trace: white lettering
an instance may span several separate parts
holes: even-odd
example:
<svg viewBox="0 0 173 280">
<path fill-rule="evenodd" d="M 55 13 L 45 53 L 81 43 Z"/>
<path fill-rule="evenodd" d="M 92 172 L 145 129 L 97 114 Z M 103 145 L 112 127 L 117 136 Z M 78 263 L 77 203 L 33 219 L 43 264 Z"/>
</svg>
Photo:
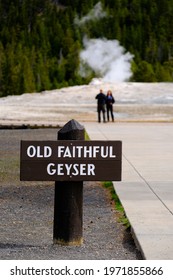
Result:
<svg viewBox="0 0 173 280">
<path fill-rule="evenodd" d="M 84 146 L 84 158 L 87 158 L 87 153 L 88 155 L 89 158 L 92 157 L 92 146 L 86 147 L 88 146 Z"/>
<path fill-rule="evenodd" d="M 72 164 L 68 165 L 69 164 L 65 164 L 66 169 L 67 171 L 67 175 L 70 175 L 70 171 L 72 166 Z"/>
<path fill-rule="evenodd" d="M 93 164 L 88 164 L 88 174 L 89 176 L 93 175 L 94 177 L 95 173 L 94 171 L 95 169 L 95 165 Z"/>
<path fill-rule="evenodd" d="M 57 164 L 57 175 L 64 175 L 63 168 L 63 164 Z"/>
<path fill-rule="evenodd" d="M 76 175 L 83 176 L 87 175 L 90 176 L 94 176 L 95 174 L 95 165 L 93 164 L 66 164 L 60 163 L 62 164 L 49 163 L 47 166 L 47 171 L 48 175 L 52 175 L 50 176 L 57 174 L 55 175 L 61 176 L 65 175 L 70 176 L 78 176 Z"/>
<path fill-rule="evenodd" d="M 56 169 L 51 167 L 55 167 L 55 164 L 53 163 L 49 163 L 47 166 L 47 173 L 50 175 L 54 175 L 56 173 Z"/>
<path fill-rule="evenodd" d="M 79 164 L 75 164 L 74 163 L 73 168 L 75 172 L 72 172 L 72 175 L 75 176 L 79 174 L 79 172 L 78 168 Z"/>
<path fill-rule="evenodd" d="M 106 146 L 107 147 L 101 146 L 101 157 L 104 158 L 108 157 L 108 148 L 110 147 Z"/>
<path fill-rule="evenodd" d="M 96 157 L 96 154 L 99 153 L 99 148 L 101 147 L 97 146 L 93 146 L 93 157 Z"/>
<path fill-rule="evenodd" d="M 73 146 L 72 149 L 72 153 L 73 153 L 72 157 L 75 158 L 76 150 L 75 151 L 75 146 Z"/>
<path fill-rule="evenodd" d="M 117 155 L 113 154 L 113 146 L 110 146 L 110 156 L 111 158 L 115 158 L 116 156 Z"/>
<path fill-rule="evenodd" d="M 67 146 L 65 151 L 63 157 L 67 157 L 71 158 L 72 156 L 70 150 L 71 149 Z"/>
<path fill-rule="evenodd" d="M 66 147 L 62 146 L 58 146 L 58 157 L 59 159 L 64 151 L 64 148 Z"/>
<path fill-rule="evenodd" d="M 52 151 L 51 147 L 48 146 L 44 146 L 44 157 L 47 158 L 51 156 L 52 155 Z"/>
<path fill-rule="evenodd" d="M 82 154 L 81 156 L 81 151 L 83 148 L 83 146 L 76 146 L 76 147 L 78 154 L 78 158 L 81 158 Z"/>
<path fill-rule="evenodd" d="M 86 175 L 86 164 L 80 164 L 80 175 Z"/>
<path fill-rule="evenodd" d="M 45 157 L 46 158 L 51 156 L 52 155 L 52 151 L 51 147 L 47 146 L 44 146 L 41 150 L 41 146 L 36 146 L 36 147 L 32 145 L 28 147 L 27 150 L 27 156 L 30 157 L 34 157 L 41 158 Z"/>
<path fill-rule="evenodd" d="M 109 146 L 58 146 L 58 149 L 57 154 L 58 158 L 95 158 L 99 157 L 106 158 L 115 158 L 116 156 L 114 153 L 114 148 L 115 147 L 107 145 Z M 48 150 L 44 150 L 44 157 L 50 157 L 51 155 L 50 147 L 44 147 Z M 31 157 L 34 157 L 34 152 L 33 147 L 34 149 L 33 145 L 31 151 L 29 151 L 29 153 Z M 37 155 L 38 157 L 42 157 L 43 156 L 40 152 L 40 148 L 38 147 Z"/>
<path fill-rule="evenodd" d="M 37 146 L 37 156 L 38 158 L 42 158 L 43 156 L 41 153 L 41 151 L 40 146 Z"/>
<path fill-rule="evenodd" d="M 33 146 L 29 146 L 27 149 L 27 156 L 30 157 L 34 157 L 36 154 L 36 148 Z"/>
</svg>

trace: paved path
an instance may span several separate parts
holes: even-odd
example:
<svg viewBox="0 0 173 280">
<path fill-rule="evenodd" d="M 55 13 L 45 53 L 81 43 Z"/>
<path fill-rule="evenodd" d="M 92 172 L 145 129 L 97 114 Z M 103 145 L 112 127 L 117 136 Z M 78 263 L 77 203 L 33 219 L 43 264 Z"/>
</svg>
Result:
<svg viewBox="0 0 173 280">
<path fill-rule="evenodd" d="M 173 123 L 108 123 L 104 124 L 88 123 L 83 123 L 89 135 L 92 140 L 122 140 L 123 146 L 122 182 L 114 182 L 114 187 L 124 207 L 127 216 L 131 224 L 135 240 L 140 249 L 144 259 L 152 260 L 157 259 L 162 260 L 173 260 Z"/>
</svg>

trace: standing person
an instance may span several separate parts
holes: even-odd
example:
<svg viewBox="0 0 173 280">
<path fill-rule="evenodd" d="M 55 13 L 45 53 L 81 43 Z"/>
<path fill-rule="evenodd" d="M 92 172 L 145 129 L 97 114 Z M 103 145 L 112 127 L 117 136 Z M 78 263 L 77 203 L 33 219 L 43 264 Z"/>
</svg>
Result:
<svg viewBox="0 0 173 280">
<path fill-rule="evenodd" d="M 106 122 L 105 115 L 105 108 L 106 100 L 106 96 L 103 92 L 101 88 L 100 90 L 100 93 L 97 94 L 95 98 L 97 99 L 97 106 L 98 118 L 98 122 L 101 122 L 101 111 L 103 115 L 103 122 Z"/>
<path fill-rule="evenodd" d="M 115 102 L 115 100 L 112 94 L 111 90 L 110 89 L 107 93 L 106 100 L 107 117 L 108 122 L 109 120 L 109 113 L 110 113 L 113 123 L 114 121 L 113 106 L 113 105 Z"/>
</svg>

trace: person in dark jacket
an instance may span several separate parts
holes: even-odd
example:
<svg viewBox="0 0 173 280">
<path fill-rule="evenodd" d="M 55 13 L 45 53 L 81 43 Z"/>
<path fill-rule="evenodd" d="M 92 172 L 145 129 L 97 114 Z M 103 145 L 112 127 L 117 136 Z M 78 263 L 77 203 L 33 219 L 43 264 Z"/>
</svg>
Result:
<svg viewBox="0 0 173 280">
<path fill-rule="evenodd" d="M 105 108 L 106 100 L 106 96 L 103 92 L 101 88 L 100 91 L 96 96 L 95 98 L 97 99 L 97 106 L 98 118 L 98 122 L 101 122 L 101 113 L 102 111 L 103 118 L 103 122 L 106 122 L 105 115 Z"/>
<path fill-rule="evenodd" d="M 109 120 L 109 115 L 111 115 L 112 121 L 114 121 L 113 106 L 113 105 L 115 102 L 115 100 L 112 94 L 111 90 L 110 90 L 107 92 L 106 101 L 107 117 L 108 122 Z"/>
</svg>

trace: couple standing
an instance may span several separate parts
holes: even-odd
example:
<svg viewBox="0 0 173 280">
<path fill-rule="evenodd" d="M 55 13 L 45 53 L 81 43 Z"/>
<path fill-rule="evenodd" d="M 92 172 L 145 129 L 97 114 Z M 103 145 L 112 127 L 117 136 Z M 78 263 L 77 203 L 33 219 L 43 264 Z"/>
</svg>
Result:
<svg viewBox="0 0 173 280">
<path fill-rule="evenodd" d="M 109 113 L 111 116 L 113 122 L 114 120 L 113 109 L 113 105 L 115 102 L 114 98 L 111 91 L 109 90 L 106 96 L 103 92 L 101 88 L 100 91 L 100 93 L 96 95 L 97 103 L 98 120 L 98 122 L 101 122 L 101 111 L 103 115 L 103 122 L 106 122 L 105 115 L 105 106 L 106 104 L 107 114 L 107 119 L 109 122 Z"/>
</svg>

